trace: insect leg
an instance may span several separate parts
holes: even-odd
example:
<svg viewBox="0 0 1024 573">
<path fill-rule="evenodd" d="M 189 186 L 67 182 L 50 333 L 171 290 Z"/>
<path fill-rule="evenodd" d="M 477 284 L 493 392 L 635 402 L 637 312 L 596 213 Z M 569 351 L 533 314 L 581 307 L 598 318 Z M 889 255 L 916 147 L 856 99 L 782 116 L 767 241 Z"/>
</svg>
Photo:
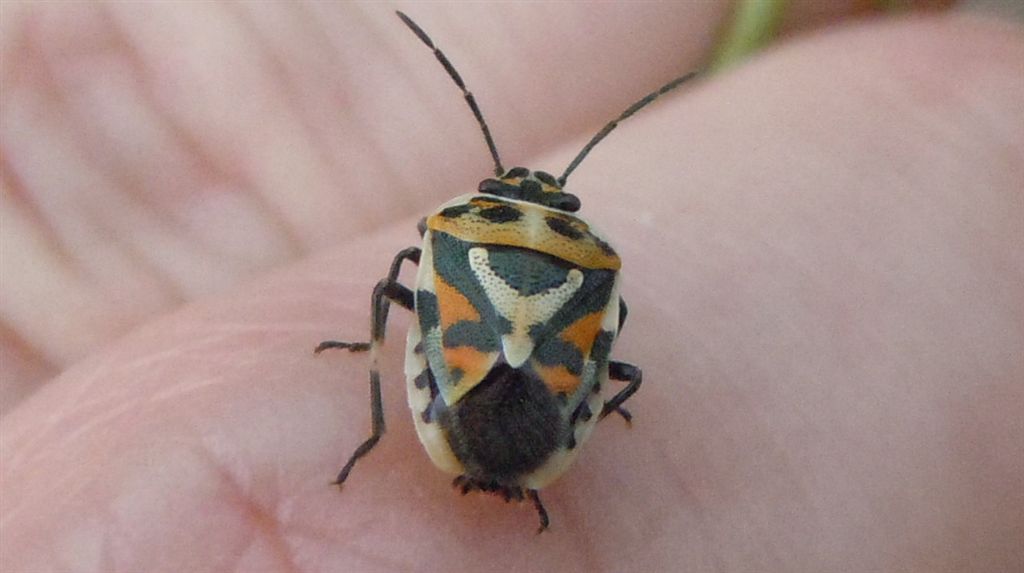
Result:
<svg viewBox="0 0 1024 573">
<path fill-rule="evenodd" d="M 383 341 L 385 325 L 387 319 L 390 306 L 389 301 L 393 300 L 408 310 L 414 310 L 414 299 L 412 291 L 396 282 L 400 272 L 402 263 L 407 259 L 418 265 L 420 260 L 421 250 L 419 247 L 409 247 L 397 253 L 393 260 L 386 281 L 402 288 L 402 301 L 392 295 L 382 300 L 380 320 L 380 333 L 379 331 L 380 340 Z M 377 335 L 376 330 L 374 330 L 373 340 L 376 341 Z M 376 329 L 377 322 L 375 319 L 374 326 Z"/>
<path fill-rule="evenodd" d="M 603 418 L 613 411 L 618 412 L 628 423 L 632 418 L 631 414 L 621 405 L 635 393 L 642 383 L 642 371 L 638 366 L 616 361 L 609 361 L 609 378 L 615 380 L 628 381 L 627 386 L 605 403 L 600 414 L 599 419 Z"/>
<path fill-rule="evenodd" d="M 341 470 L 333 483 L 339 486 L 345 481 L 357 460 L 365 455 L 375 446 L 386 429 L 382 404 L 380 377 L 377 356 L 384 339 L 386 313 L 391 300 L 410 310 L 414 309 L 414 295 L 411 290 L 392 279 L 386 278 L 378 282 L 372 294 L 373 321 L 372 326 L 370 380 L 371 436 L 356 449 Z"/>
<path fill-rule="evenodd" d="M 419 248 L 411 247 L 400 252 L 395 256 L 387 276 L 379 281 L 373 291 L 371 299 L 372 318 L 370 343 L 348 343 L 336 341 L 325 341 L 317 347 L 316 352 L 329 348 L 347 348 L 353 351 L 360 351 L 369 349 L 371 353 L 370 378 L 371 434 L 352 454 L 337 476 L 334 483 L 340 485 L 346 480 L 352 468 L 357 460 L 368 453 L 376 444 L 385 430 L 385 423 L 382 404 L 379 369 L 377 357 L 379 348 L 384 340 L 387 317 L 391 301 L 409 310 L 414 310 L 414 295 L 412 291 L 397 281 L 403 261 L 410 260 L 418 264 L 421 252 Z"/>
<path fill-rule="evenodd" d="M 403 262 L 409 260 L 418 265 L 421 253 L 420 247 L 409 247 L 397 253 L 392 262 L 387 276 L 385 280 L 389 282 L 396 282 Z M 321 342 L 314 350 L 315 355 L 327 349 L 347 349 L 353 352 L 357 352 L 370 350 L 371 346 L 371 342 L 348 342 L 332 340 L 327 340 Z M 381 323 L 386 322 L 389 309 L 389 301 L 383 301 L 383 313 Z M 373 307 L 375 313 L 378 307 L 375 301 Z M 383 325 L 382 328 L 382 337 L 383 335 Z"/>
<path fill-rule="evenodd" d="M 527 497 L 533 502 L 534 506 L 538 513 L 540 524 L 538 531 L 540 533 L 547 529 L 549 525 L 549 518 L 547 512 L 540 499 L 537 490 L 531 489 L 526 491 Z"/>
</svg>

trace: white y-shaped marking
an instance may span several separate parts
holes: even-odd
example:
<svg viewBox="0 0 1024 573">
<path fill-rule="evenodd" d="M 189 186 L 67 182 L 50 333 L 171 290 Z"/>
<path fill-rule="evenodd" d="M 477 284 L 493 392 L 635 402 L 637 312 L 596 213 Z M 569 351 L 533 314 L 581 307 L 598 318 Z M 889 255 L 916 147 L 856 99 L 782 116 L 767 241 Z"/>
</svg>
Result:
<svg viewBox="0 0 1024 573">
<path fill-rule="evenodd" d="M 499 314 L 510 321 L 513 329 L 511 333 L 502 337 L 502 345 L 506 360 L 511 367 L 519 367 L 529 358 L 533 350 L 533 342 L 528 334 L 531 326 L 545 323 L 573 296 L 583 283 L 584 277 L 580 269 L 572 269 L 568 272 L 566 281 L 560 285 L 529 296 L 523 296 L 495 272 L 489 264 L 489 254 L 486 248 L 476 247 L 469 250 L 469 260 L 471 268 L 485 291 L 488 298 Z"/>
</svg>

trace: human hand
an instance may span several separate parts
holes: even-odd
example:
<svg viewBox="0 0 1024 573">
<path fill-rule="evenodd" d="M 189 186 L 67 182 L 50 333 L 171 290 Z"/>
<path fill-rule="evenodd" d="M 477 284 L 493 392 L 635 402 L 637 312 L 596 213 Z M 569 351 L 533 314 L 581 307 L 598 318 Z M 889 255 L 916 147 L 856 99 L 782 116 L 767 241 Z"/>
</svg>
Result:
<svg viewBox="0 0 1024 573">
<path fill-rule="evenodd" d="M 75 35 L 53 46 L 69 12 L 23 15 L 28 36 L 5 34 L 5 50 L 49 50 L 41 65 L 4 78 L 4 148 L 7 209 L 37 200 L 68 254 L 49 265 L 11 266 L 10 248 L 39 245 L 38 233 L 19 235 L 5 210 L 4 292 L 18 292 L 36 340 L 62 374 L 3 418 L 0 568 L 6 571 L 519 570 L 1015 570 L 1024 564 L 1020 546 L 1024 315 L 1021 96 L 1022 41 L 1017 27 L 955 14 L 861 25 L 808 37 L 657 104 L 616 131 L 573 176 L 569 189 L 583 199 L 582 214 L 607 232 L 622 255 L 631 316 L 614 354 L 644 367 L 646 383 L 632 404 L 635 428 L 604 421 L 571 472 L 545 492 L 553 529 L 535 538 L 533 513 L 483 496 L 457 498 L 419 449 L 401 396 L 401 334 L 409 318 L 396 309 L 383 371 L 389 432 L 340 492 L 326 484 L 367 430 L 365 359 L 354 355 L 310 356 L 321 338 L 366 336 L 369 289 L 395 251 L 414 242 L 417 217 L 489 174 L 486 151 L 460 98 L 425 50 L 387 10 L 263 7 L 144 8 L 120 4 L 75 11 L 106 32 Z M 480 101 L 507 163 L 558 171 L 597 127 L 646 90 L 689 68 L 706 52 L 720 8 L 552 7 L 523 6 L 506 13 L 417 10 L 412 14 L 455 61 Z M 220 291 L 157 320 L 151 312 L 210 291 Z M 111 346 L 89 341 L 108 339 L 142 320 L 145 324 Z M 86 230 L 107 229 L 111 251 Z M 198 37 L 180 31 L 199 22 L 210 28 Z M 270 273 L 310 250 L 316 254 Z"/>
</svg>

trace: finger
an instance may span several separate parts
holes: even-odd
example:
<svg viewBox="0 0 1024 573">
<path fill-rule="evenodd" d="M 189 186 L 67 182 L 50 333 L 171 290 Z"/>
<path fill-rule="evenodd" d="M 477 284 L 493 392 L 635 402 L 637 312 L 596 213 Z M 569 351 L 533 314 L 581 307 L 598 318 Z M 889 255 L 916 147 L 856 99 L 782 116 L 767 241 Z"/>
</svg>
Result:
<svg viewBox="0 0 1024 573">
<path fill-rule="evenodd" d="M 640 117 L 581 172 L 573 184 L 586 191 L 583 211 L 608 227 L 627 261 L 632 325 L 616 351 L 644 367 L 647 381 L 636 401 L 637 426 L 631 434 L 601 427 L 577 466 L 544 499 L 566 537 L 538 538 L 527 558 L 539 569 L 567 568 L 590 559 L 610 567 L 723 564 L 728 569 L 781 561 L 787 570 L 899 568 L 925 555 L 940 570 L 982 550 L 1001 569 L 1016 557 L 1005 532 L 1016 526 L 1011 487 L 1019 429 L 1010 423 L 1021 399 L 1013 384 L 1024 368 L 1010 350 L 1019 347 L 1019 287 L 1002 272 L 1023 266 L 1009 239 L 1019 226 L 1019 173 L 1013 162 L 991 162 L 1015 135 L 950 110 L 1016 120 L 1014 74 L 1023 56 L 1014 31 L 967 21 L 937 19 L 919 24 L 857 31 L 805 43 L 750 66 L 731 82 L 709 83 L 678 103 Z M 385 407 L 394 420 L 380 450 L 360 463 L 343 493 L 317 488 L 368 430 L 363 372 L 356 356 L 342 354 L 317 363 L 309 351 L 322 338 L 363 331 L 371 274 L 414 235 L 412 217 L 405 232 L 396 226 L 254 286 L 148 326 L 112 350 L 75 368 L 3 422 L 4 529 L 3 560 L 18 569 L 46 568 L 86 548 L 129 569 L 221 570 L 230 564 L 301 564 L 310 568 L 525 567 L 522 553 L 507 551 L 510 535 L 531 535 L 534 516 L 481 497 L 455 499 L 419 450 L 401 403 L 398 335 L 390 342 Z M 987 94 L 924 102 L 913 89 L 927 79 L 950 94 Z M 938 149 L 926 128 L 952 116 L 953 137 Z M 931 46 L 905 63 L 894 71 L 890 54 L 910 46 Z M 929 153 L 962 154 L 958 141 L 970 141 L 973 152 L 955 162 L 933 161 Z M 866 55 L 841 73 L 829 74 L 852 52 Z M 960 389 L 975 390 L 966 405 L 948 398 Z M 946 79 L 972 73 L 968 92 Z M 863 94 L 879 85 L 887 107 Z M 953 423 L 951 441 L 933 439 Z M 964 60 L 948 61 L 969 46 Z"/>
</svg>

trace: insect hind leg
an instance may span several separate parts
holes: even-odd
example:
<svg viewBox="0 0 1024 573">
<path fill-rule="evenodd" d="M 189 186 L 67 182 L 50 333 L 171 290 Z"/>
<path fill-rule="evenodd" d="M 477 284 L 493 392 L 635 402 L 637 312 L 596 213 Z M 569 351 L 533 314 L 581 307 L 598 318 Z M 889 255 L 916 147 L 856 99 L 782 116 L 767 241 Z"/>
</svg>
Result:
<svg viewBox="0 0 1024 573">
<path fill-rule="evenodd" d="M 626 363 L 615 361 L 609 361 L 609 379 L 629 382 L 626 387 L 613 396 L 610 400 L 606 401 L 599 416 L 600 420 L 613 411 L 619 414 L 629 423 L 632 419 L 632 415 L 621 405 L 627 400 L 638 390 L 642 382 L 642 371 L 639 367 Z"/>
<path fill-rule="evenodd" d="M 377 359 L 378 351 L 384 340 L 387 318 L 391 301 L 409 310 L 414 310 L 414 292 L 397 281 L 403 261 L 410 260 L 418 264 L 421 252 L 418 247 L 410 247 L 400 252 L 395 256 L 387 276 L 379 281 L 373 291 L 371 298 L 371 339 L 370 343 L 360 342 L 323 341 L 317 346 L 316 352 L 328 349 L 348 349 L 352 351 L 362 351 L 369 350 L 371 354 L 371 362 L 369 374 L 370 386 L 371 434 L 351 455 L 336 477 L 333 483 L 339 486 L 344 483 L 357 460 L 366 455 L 375 446 L 386 429 L 382 403 L 379 368 Z"/>
<path fill-rule="evenodd" d="M 314 354 L 318 354 L 325 350 L 343 349 L 347 349 L 353 352 L 362 352 L 370 350 L 372 344 L 368 342 L 348 342 L 332 340 L 326 340 L 321 342 L 320 342 L 314 350 Z"/>
<path fill-rule="evenodd" d="M 539 527 L 536 533 L 540 533 L 544 531 L 548 528 L 550 523 L 548 514 L 545 507 L 541 501 L 537 490 L 531 489 L 526 491 L 526 495 L 533 503 L 534 507 L 538 514 L 539 522 Z"/>
<path fill-rule="evenodd" d="M 382 403 L 380 376 L 377 357 L 379 347 L 383 344 L 386 321 L 386 315 L 389 303 L 394 302 L 412 311 L 414 307 L 414 296 L 412 291 L 396 281 L 386 278 L 379 281 L 373 292 L 372 299 L 373 316 L 372 337 L 369 347 L 371 353 L 370 386 L 371 436 L 355 450 L 341 470 L 333 483 L 340 486 L 347 478 L 356 461 L 368 453 L 375 446 L 386 429 Z"/>
</svg>

